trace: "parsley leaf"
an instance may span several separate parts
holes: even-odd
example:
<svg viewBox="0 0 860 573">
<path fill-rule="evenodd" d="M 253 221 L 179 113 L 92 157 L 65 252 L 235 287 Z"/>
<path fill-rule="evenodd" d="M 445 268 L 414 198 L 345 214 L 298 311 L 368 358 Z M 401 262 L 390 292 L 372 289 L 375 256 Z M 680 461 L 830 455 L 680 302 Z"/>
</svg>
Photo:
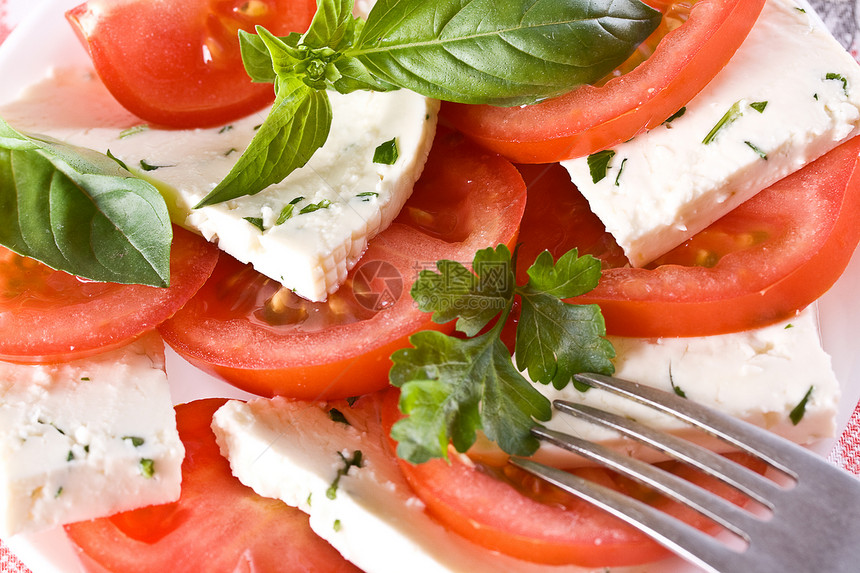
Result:
<svg viewBox="0 0 860 573">
<path fill-rule="evenodd" d="M 392 436 L 398 443 L 397 456 L 417 464 L 438 457 L 447 459 L 449 442 L 462 453 L 475 442 L 479 429 L 510 455 L 531 455 L 539 445 L 530 432 L 536 421 L 547 421 L 551 416 L 551 404 L 520 372 L 526 369 L 535 381 L 564 387 L 576 372 L 587 371 L 611 373 L 614 350 L 606 339 L 603 318 L 595 305 L 573 305 L 559 300 L 587 292 L 597 285 L 600 263 L 591 256 L 578 257 L 574 249 L 554 263 L 549 253 L 542 253 L 529 270 L 529 283 L 518 287 L 515 283 L 514 258 L 504 245 L 477 252 L 470 270 L 458 262 L 442 260 L 437 263 L 438 272 L 422 271 L 411 292 L 422 311 L 433 312 L 432 319 L 439 324 L 456 319 L 456 327 L 466 338 L 426 330 L 409 337 L 413 346 L 393 353 L 390 383 L 401 388 L 400 409 L 407 416 L 392 427 Z M 516 333 L 516 367 L 500 336 L 516 297 L 522 299 L 523 309 Z"/>
</svg>

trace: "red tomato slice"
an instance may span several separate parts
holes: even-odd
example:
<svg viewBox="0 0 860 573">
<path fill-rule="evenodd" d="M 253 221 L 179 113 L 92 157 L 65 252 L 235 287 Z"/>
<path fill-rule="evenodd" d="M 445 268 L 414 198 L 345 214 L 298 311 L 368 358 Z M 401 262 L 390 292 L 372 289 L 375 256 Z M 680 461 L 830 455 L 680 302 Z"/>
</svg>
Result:
<svg viewBox="0 0 860 573">
<path fill-rule="evenodd" d="M 686 22 L 667 34 L 664 26 L 657 33 L 666 34 L 650 57 L 632 71 L 610 80 L 603 86 L 584 86 L 565 95 L 532 106 L 510 108 L 443 104 L 443 116 L 460 130 L 485 146 L 517 162 L 526 163 L 547 163 L 590 154 L 628 140 L 642 131 L 659 125 L 685 105 L 722 69 L 746 37 L 763 8 L 764 0 L 699 0 L 693 7 Z M 649 4 L 668 13 L 667 2 L 652 0 Z"/>
<path fill-rule="evenodd" d="M 439 131 L 422 176 L 398 219 L 374 240 L 341 289 L 324 303 L 309 303 L 247 267 L 223 257 L 211 279 L 175 317 L 158 327 L 167 342 L 190 362 L 245 390 L 266 396 L 281 395 L 309 399 L 348 397 L 387 387 L 391 352 L 408 345 L 408 336 L 419 330 L 453 328 L 434 324 L 429 315 L 418 311 L 408 292 L 420 268 L 435 267 L 435 261 L 445 258 L 469 263 L 478 249 L 514 241 L 525 204 L 525 187 L 517 170 L 506 160 L 477 148 L 458 134 Z"/>
<path fill-rule="evenodd" d="M 182 493 L 178 502 L 144 508 L 100 519 L 68 525 L 64 528 L 76 548 L 85 570 L 91 573 L 149 573 L 160 571 L 196 573 L 200 571 L 272 573 L 325 572 L 359 572 L 327 543 L 311 531 L 306 514 L 279 501 L 260 497 L 233 477 L 227 460 L 222 457 L 210 427 L 212 415 L 225 400 L 211 399 L 181 405 L 176 408 L 178 430 L 187 452 L 182 467 Z"/>
<path fill-rule="evenodd" d="M 642 533 L 606 512 L 566 493 L 511 466 L 489 467 L 464 462 L 459 456 L 451 456 L 451 463 L 438 459 L 416 465 L 397 459 L 405 477 L 430 514 L 448 528 L 483 547 L 525 560 L 552 565 L 573 564 L 588 567 L 604 567 L 637 565 L 668 557 L 668 551 Z M 573 473 L 638 498 L 700 529 L 710 530 L 710 521 L 694 512 L 601 468 L 579 468 Z M 728 486 L 692 470 L 677 462 L 658 464 L 681 477 L 708 489 L 736 504 L 742 504 L 747 499 Z M 393 389 L 383 397 L 382 422 L 386 432 L 401 415 L 397 405 L 399 393 Z M 764 464 L 745 457 L 733 458 L 760 472 L 764 470 Z"/>
<path fill-rule="evenodd" d="M 560 167 L 525 166 L 521 169 L 529 185 L 529 202 L 521 229 L 521 260 L 530 261 L 545 247 L 556 257 L 574 247 L 603 259 L 604 271 L 599 287 L 574 301 L 601 305 L 609 334 L 640 337 L 695 336 L 734 332 L 764 326 L 790 317 L 825 293 L 844 271 L 860 239 L 860 174 L 857 167 L 860 138 L 854 138 L 796 173 L 765 190 L 647 268 L 636 269 L 623 266 L 627 261 Z"/>
<path fill-rule="evenodd" d="M 127 109 L 147 122 L 172 127 L 204 127 L 220 125 L 249 114 L 263 107 L 274 99 L 273 87 L 268 84 L 254 84 L 246 73 L 241 58 L 238 35 L 240 29 L 250 32 L 259 24 L 279 36 L 306 31 L 316 9 L 315 0 L 186 0 L 181 2 L 160 0 L 129 0 L 108 3 L 92 0 L 69 11 L 67 17 L 89 52 L 97 72 L 113 96 Z"/>
<path fill-rule="evenodd" d="M 174 236 L 171 252 L 171 286 L 166 288 L 87 281 L 0 248 L 0 343 L 0 359 L 16 362 L 57 362 L 90 355 L 120 346 L 144 332 L 150 330 L 177 311 L 203 284 L 212 272 L 218 257 L 218 249 L 190 232 L 174 227 Z"/>
</svg>

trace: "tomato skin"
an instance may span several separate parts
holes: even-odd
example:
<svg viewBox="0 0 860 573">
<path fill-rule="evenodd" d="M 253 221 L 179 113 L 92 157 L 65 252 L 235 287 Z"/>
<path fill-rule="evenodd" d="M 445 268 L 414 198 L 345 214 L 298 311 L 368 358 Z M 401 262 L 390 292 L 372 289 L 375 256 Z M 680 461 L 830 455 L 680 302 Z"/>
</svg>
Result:
<svg viewBox="0 0 860 573">
<path fill-rule="evenodd" d="M 253 83 L 244 69 L 239 48 L 238 29 L 253 33 L 255 25 L 262 25 L 279 36 L 306 31 L 316 9 L 315 0 L 201 0 L 178 2 L 159 0 L 125 0 L 108 4 L 99 0 L 91 0 L 67 12 L 67 18 L 90 54 L 97 72 L 109 90 L 124 107 L 145 121 L 169 127 L 185 128 L 218 126 L 245 116 L 264 107 L 274 100 L 273 85 Z"/>
<path fill-rule="evenodd" d="M 210 399 L 177 406 L 177 426 L 186 449 L 181 498 L 177 502 L 135 510 L 100 519 L 67 525 L 65 529 L 88 572 L 141 573 L 163 571 L 196 573 L 202 571 L 220 572 L 291 573 L 358 573 L 358 569 L 343 559 L 338 552 L 311 531 L 306 514 L 279 501 L 259 496 L 232 476 L 228 461 L 222 457 L 210 426 L 212 415 L 226 400 Z"/>
<path fill-rule="evenodd" d="M 476 250 L 501 243 L 513 244 L 526 201 L 525 186 L 517 170 L 508 161 L 478 148 L 458 133 L 439 130 L 424 171 L 404 209 L 390 227 L 375 238 L 342 287 L 324 303 L 309 303 L 282 291 L 271 281 L 259 285 L 260 275 L 235 263 L 222 261 L 212 278 L 182 310 L 158 328 L 169 345 L 190 362 L 238 387 L 265 396 L 282 395 L 302 399 L 345 398 L 387 387 L 391 352 L 407 345 L 410 334 L 429 328 L 450 332 L 454 324 L 438 325 L 416 307 L 408 293 L 420 270 L 443 258 L 470 263 Z M 382 261 L 392 267 L 402 280 L 400 295 L 382 311 L 366 313 L 356 295 L 355 281 L 364 264 Z M 271 301 L 283 296 L 315 325 L 288 318 L 277 318 L 282 325 L 259 320 L 260 313 L 273 306 Z M 239 285 L 233 290 L 222 287 L 235 281 Z"/>
<path fill-rule="evenodd" d="M 565 95 L 532 106 L 508 108 L 444 103 L 441 115 L 474 140 L 517 163 L 548 163 L 570 158 L 585 156 L 628 140 L 643 131 L 657 126 L 675 113 L 701 91 L 728 61 L 746 37 L 764 5 L 764 0 L 701 0 L 693 7 L 687 22 L 664 37 L 654 54 L 637 68 L 598 87 L 583 86 Z M 659 9 L 663 3 L 649 3 Z"/>
<path fill-rule="evenodd" d="M 840 277 L 860 240 L 860 174 L 856 160 L 860 151 L 860 138 L 854 138 L 808 166 L 765 190 L 647 268 L 629 268 L 617 245 L 588 210 L 586 201 L 566 178 L 560 166 L 524 166 L 521 170 L 529 185 L 530 200 L 521 229 L 520 260 L 529 261 L 546 248 L 556 257 L 574 247 L 603 259 L 604 267 L 599 287 L 571 302 L 600 304 L 609 334 L 636 337 L 700 336 L 735 332 L 764 326 L 789 318 L 822 295 Z M 553 205 L 553 209 L 536 209 L 540 204 Z"/>
<path fill-rule="evenodd" d="M 175 226 L 171 251 L 171 286 L 166 288 L 85 281 L 61 271 L 55 271 L 31 259 L 26 259 L 0 247 L 0 333 L 0 359 L 15 362 L 56 362 L 85 357 L 121 346 L 145 332 L 151 330 L 178 310 L 201 287 L 212 272 L 218 258 L 218 249 L 200 237 Z"/>
</svg>

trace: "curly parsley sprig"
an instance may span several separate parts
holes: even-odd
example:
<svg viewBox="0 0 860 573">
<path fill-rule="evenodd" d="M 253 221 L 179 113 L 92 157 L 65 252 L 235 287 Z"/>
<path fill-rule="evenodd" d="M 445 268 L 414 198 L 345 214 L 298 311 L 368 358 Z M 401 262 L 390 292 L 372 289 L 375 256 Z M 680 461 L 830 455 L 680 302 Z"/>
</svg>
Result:
<svg viewBox="0 0 860 573">
<path fill-rule="evenodd" d="M 539 445 L 530 432 L 536 421 L 547 421 L 551 416 L 551 404 L 520 372 L 525 369 L 533 381 L 562 388 L 572 381 L 573 374 L 586 371 L 610 374 L 614 371 L 611 359 L 616 355 L 606 336 L 604 320 L 597 305 L 573 305 L 562 300 L 593 290 L 600 277 L 600 262 L 590 256 L 579 257 L 576 249 L 564 254 L 556 263 L 548 252 L 540 254 L 528 271 L 529 279 L 525 285 L 515 285 L 515 259 L 504 245 L 477 252 L 470 270 L 458 262 L 444 260 L 437 263 L 438 272 L 423 270 L 410 292 L 422 311 L 431 312 L 437 324 L 456 320 L 456 329 L 466 337 L 449 336 L 435 331 L 422 331 L 409 338 L 413 347 L 394 352 L 390 383 L 401 388 L 400 409 L 407 417 L 394 424 L 391 435 L 398 443 L 397 456 L 415 463 L 448 456 L 449 443 L 462 453 L 474 443 L 479 429 L 510 455 L 532 455 Z M 517 296 L 521 302 L 521 315 L 516 331 L 515 362 L 500 337 Z"/>
</svg>

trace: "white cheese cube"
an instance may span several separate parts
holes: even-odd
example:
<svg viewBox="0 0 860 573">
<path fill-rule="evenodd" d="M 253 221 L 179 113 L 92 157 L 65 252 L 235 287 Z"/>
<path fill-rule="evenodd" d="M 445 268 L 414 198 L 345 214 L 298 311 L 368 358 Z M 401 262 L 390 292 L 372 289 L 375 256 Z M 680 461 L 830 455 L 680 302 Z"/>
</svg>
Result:
<svg viewBox="0 0 860 573">
<path fill-rule="evenodd" d="M 328 140 L 306 165 L 258 194 L 198 209 L 193 208 L 227 175 L 266 117 L 267 109 L 221 128 L 177 130 L 140 128 L 139 121 L 118 105 L 89 69 L 55 70 L 50 77 L 28 90 L 21 99 L 0 108 L 0 116 L 18 129 L 41 133 L 113 155 L 152 180 L 165 196 L 173 221 L 217 243 L 221 249 L 310 300 L 320 301 L 336 290 L 364 252 L 370 239 L 385 229 L 398 214 L 423 169 L 434 136 L 439 103 L 406 90 L 387 93 L 357 92 L 347 95 L 329 92 L 333 117 Z M 397 159 L 392 165 L 373 162 L 376 148 L 392 140 L 396 143 Z"/>
<path fill-rule="evenodd" d="M 94 357 L 60 364 L 32 365 L 0 363 L 0 535 L 6 536 L 104 516 L 144 506 L 175 501 L 180 495 L 181 471 L 184 449 L 178 434 L 164 366 L 164 346 L 158 335 L 149 334 L 126 346 Z"/>
<path fill-rule="evenodd" d="M 633 266 L 643 266 L 678 245 L 765 188 L 817 158 L 857 133 L 860 122 L 860 66 L 823 27 L 814 24 L 811 14 L 800 10 L 792 0 L 768 0 L 757 23 L 730 62 L 699 95 L 688 104 L 683 115 L 614 148 L 607 170 L 596 170 L 603 178 L 595 183 L 585 157 L 562 162 L 598 217 L 625 252 Z M 710 132 L 725 119 L 729 119 L 709 138 Z"/>
</svg>

